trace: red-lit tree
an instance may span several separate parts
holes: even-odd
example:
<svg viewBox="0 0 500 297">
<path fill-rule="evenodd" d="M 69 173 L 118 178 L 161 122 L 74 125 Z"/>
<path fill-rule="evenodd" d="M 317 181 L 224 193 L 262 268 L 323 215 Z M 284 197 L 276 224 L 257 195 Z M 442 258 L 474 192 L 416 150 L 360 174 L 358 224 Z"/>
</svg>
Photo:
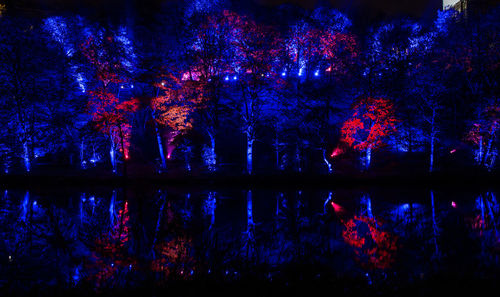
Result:
<svg viewBox="0 0 500 297">
<path fill-rule="evenodd" d="M 155 125 L 158 125 L 169 128 L 169 134 L 167 146 L 167 156 L 170 157 L 173 148 L 172 143 L 176 137 L 185 133 L 192 128 L 192 120 L 191 115 L 201 102 L 203 93 L 199 90 L 199 86 L 191 79 L 182 79 L 179 74 L 169 72 L 161 76 L 161 82 L 156 84 L 157 91 L 157 95 L 151 102 L 151 106 L 153 110 L 153 116 L 155 121 Z M 166 165 L 161 136 L 157 126 L 157 138 L 161 156 L 164 170 Z"/>
<path fill-rule="evenodd" d="M 321 33 L 320 42 L 320 50 L 327 67 L 326 70 L 327 74 L 339 77 L 347 75 L 355 64 L 358 56 L 358 48 L 356 40 L 353 34 L 337 32 L 332 32 L 327 30 Z"/>
<path fill-rule="evenodd" d="M 393 104 L 389 99 L 366 97 L 362 97 L 353 106 L 354 113 L 343 125 L 341 129 L 342 136 L 342 140 L 355 149 L 361 151 L 365 151 L 364 169 L 368 170 L 371 160 L 371 154 L 372 150 L 378 148 L 384 144 L 384 139 L 389 135 L 395 132 L 397 120 Z"/>
<path fill-rule="evenodd" d="M 117 172 L 116 154 L 119 150 L 123 156 L 124 160 L 124 172 L 126 175 L 126 161 L 129 157 L 129 153 L 131 130 L 131 116 L 139 107 L 137 100 L 133 99 L 127 100 L 120 100 L 120 92 L 123 88 L 123 85 L 126 81 L 125 74 L 127 70 L 125 66 L 124 50 L 119 43 L 115 41 L 113 35 L 96 38 L 91 36 L 82 44 L 81 49 L 83 54 L 87 59 L 93 71 L 94 83 L 94 88 L 88 91 L 89 96 L 88 113 L 92 116 L 92 120 L 98 130 L 108 136 L 110 140 L 110 155 L 113 168 L 113 172 Z"/>
</svg>

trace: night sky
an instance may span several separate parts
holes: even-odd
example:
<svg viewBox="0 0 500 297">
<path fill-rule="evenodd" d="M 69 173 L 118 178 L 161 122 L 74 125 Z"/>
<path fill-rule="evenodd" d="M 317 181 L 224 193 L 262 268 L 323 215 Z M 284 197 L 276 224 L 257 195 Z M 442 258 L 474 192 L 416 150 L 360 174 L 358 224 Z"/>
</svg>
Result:
<svg viewBox="0 0 500 297">
<path fill-rule="evenodd" d="M 366 19 L 377 20 L 387 17 L 394 16 L 406 15 L 414 17 L 430 16 L 438 9 L 442 7 L 442 0 L 421 0 L 419 1 L 411 0 L 301 0 L 248 0 L 244 1 L 232 1 L 235 3 L 249 7 L 270 6 L 276 6 L 287 3 L 301 6 L 309 9 L 314 7 L 319 4 L 330 4 L 334 7 L 346 13 L 355 19 L 366 21 Z M 70 11 L 77 12 L 81 14 L 90 14 L 99 17 L 109 16 L 114 17 L 118 14 L 128 11 L 132 11 L 136 12 L 142 16 L 147 16 L 156 12 L 166 2 L 177 1 L 175 0 L 2 0 L 11 8 L 16 8 L 20 11 L 32 14 Z"/>
</svg>

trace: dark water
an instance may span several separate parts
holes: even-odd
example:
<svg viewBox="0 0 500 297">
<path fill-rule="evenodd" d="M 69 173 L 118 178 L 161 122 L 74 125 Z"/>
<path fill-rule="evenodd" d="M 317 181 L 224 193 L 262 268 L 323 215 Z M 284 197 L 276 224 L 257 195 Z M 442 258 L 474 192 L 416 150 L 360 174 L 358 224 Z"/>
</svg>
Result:
<svg viewBox="0 0 500 297">
<path fill-rule="evenodd" d="M 408 286 L 437 279 L 495 280 L 500 276 L 499 205 L 496 191 L 480 190 L 465 190 L 461 191 L 417 189 L 325 190 L 200 189 L 195 190 L 168 188 L 162 189 L 142 187 L 138 188 L 54 189 L 32 190 L 6 189 L 0 196 L 0 288 L 7 293 L 37 292 L 45 288 L 82 289 L 97 293 L 112 289 L 137 288 L 165 288 L 174 283 L 195 287 L 200 283 L 220 282 L 227 284 L 250 281 L 254 284 L 279 285 L 338 282 L 355 287 Z"/>
</svg>

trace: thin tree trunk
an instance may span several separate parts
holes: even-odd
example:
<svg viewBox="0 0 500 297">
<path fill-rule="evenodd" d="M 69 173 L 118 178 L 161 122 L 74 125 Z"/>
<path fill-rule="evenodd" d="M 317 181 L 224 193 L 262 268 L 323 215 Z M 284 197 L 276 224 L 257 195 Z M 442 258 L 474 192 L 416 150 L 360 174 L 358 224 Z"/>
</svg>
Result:
<svg viewBox="0 0 500 297">
<path fill-rule="evenodd" d="M 371 152 L 372 150 L 370 146 L 368 146 L 366 150 L 365 163 L 365 170 L 368 170 L 370 166 L 371 162 Z"/>
<path fill-rule="evenodd" d="M 326 149 L 322 149 L 323 159 L 325 163 L 326 164 L 328 169 L 328 173 L 331 174 L 333 173 L 333 167 L 331 163 L 331 161 L 330 163 L 326 156 Z"/>
<path fill-rule="evenodd" d="M 437 226 L 435 209 L 434 194 L 434 193 L 431 189 L 430 193 L 431 197 L 432 216 L 433 232 L 433 236 L 435 248 L 435 252 L 437 256 L 439 254 L 439 250 L 437 240 L 438 233 L 437 230 Z"/>
<path fill-rule="evenodd" d="M 124 176 L 127 176 L 127 163 L 128 155 L 125 150 L 124 143 L 124 137 L 121 123 L 119 126 L 120 142 L 122 152 L 123 156 L 123 172 Z"/>
<path fill-rule="evenodd" d="M 247 160 L 247 174 L 250 175 L 252 174 L 253 170 L 253 146 L 254 140 L 250 132 L 247 132 L 247 152 L 246 156 Z"/>
</svg>

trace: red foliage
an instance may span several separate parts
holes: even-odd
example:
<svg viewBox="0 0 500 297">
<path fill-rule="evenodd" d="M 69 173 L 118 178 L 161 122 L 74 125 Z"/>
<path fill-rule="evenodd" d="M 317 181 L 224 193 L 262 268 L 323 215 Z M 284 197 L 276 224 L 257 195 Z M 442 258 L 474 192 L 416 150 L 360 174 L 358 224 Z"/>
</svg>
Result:
<svg viewBox="0 0 500 297">
<path fill-rule="evenodd" d="M 181 134 L 192 128 L 192 122 L 190 117 L 194 110 L 201 104 L 203 97 L 203 93 L 202 86 L 191 79 L 184 79 L 178 77 L 174 74 L 170 72 L 162 76 L 162 82 L 155 85 L 159 90 L 159 96 L 152 99 L 151 106 L 155 112 L 155 120 L 160 124 L 169 127 L 174 135 Z"/>
<path fill-rule="evenodd" d="M 231 13 L 232 27 L 233 29 L 231 38 L 235 51 L 235 70 L 246 73 L 249 78 L 246 83 L 255 88 L 255 84 L 259 84 L 267 80 L 279 80 L 279 77 L 273 67 L 275 65 L 281 49 L 279 34 L 272 27 L 259 24 L 247 17 Z"/>
<path fill-rule="evenodd" d="M 346 229 L 342 233 L 345 242 L 354 248 L 356 259 L 362 263 L 362 265 L 372 269 L 389 269 L 394 262 L 397 249 L 397 237 L 389 232 L 381 230 L 380 226 L 375 219 L 363 216 L 356 216 L 344 224 Z"/>
<path fill-rule="evenodd" d="M 152 261 L 151 266 L 153 271 L 163 274 L 165 278 L 172 279 L 189 279 L 191 276 L 191 270 L 194 270 L 194 259 L 191 255 L 191 250 L 192 244 L 191 239 L 184 237 L 178 237 L 169 241 L 163 242 L 154 247 L 158 254 L 158 258 Z"/>
<path fill-rule="evenodd" d="M 327 72 L 330 72 L 338 74 L 345 75 L 349 72 L 350 66 L 354 65 L 354 60 L 358 55 L 357 43 L 354 36 L 355 35 L 337 32 L 326 31 L 321 33 L 320 42 L 320 49 L 321 53 L 326 60 L 328 65 Z"/>
<path fill-rule="evenodd" d="M 341 129 L 342 136 L 342 140 L 352 147 L 358 150 L 364 150 L 368 148 L 376 148 L 381 146 L 385 137 L 396 132 L 396 125 L 398 121 L 396 117 L 393 104 L 390 100 L 382 98 L 374 98 L 368 97 L 360 99 L 353 107 L 354 112 L 351 118 L 346 121 Z"/>
<path fill-rule="evenodd" d="M 94 282 L 97 288 L 112 284 L 117 273 L 125 269 L 129 270 L 135 266 L 136 262 L 133 258 L 128 255 L 129 229 L 129 221 L 128 204 L 126 201 L 123 209 L 119 211 L 115 222 L 110 231 L 103 234 L 100 238 L 96 239 L 92 253 L 85 264 L 86 270 L 89 271 L 88 280 Z"/>
<path fill-rule="evenodd" d="M 471 142 L 475 145 L 479 145 L 482 140 L 484 146 L 489 140 L 492 136 L 494 138 L 496 133 L 499 128 L 500 124 L 500 106 L 492 105 L 487 108 L 482 114 L 482 118 L 478 122 L 473 124 L 472 127 L 467 134 L 464 140 Z"/>
<path fill-rule="evenodd" d="M 91 36 L 81 45 L 82 52 L 94 70 L 96 81 L 102 83 L 94 89 L 88 92 L 90 98 L 87 107 L 88 113 L 92 115 L 92 120 L 99 131 L 109 136 L 115 145 L 119 146 L 125 158 L 128 158 L 128 152 L 130 145 L 131 130 L 130 117 L 139 107 L 138 101 L 134 99 L 122 101 L 115 94 L 110 91 L 110 87 L 113 83 L 119 91 L 120 86 L 117 84 L 125 82 L 122 73 L 124 69 L 122 58 L 123 50 L 119 44 L 114 40 L 113 36 L 98 38 Z"/>
<path fill-rule="evenodd" d="M 131 132 L 130 117 L 139 107 L 139 102 L 135 99 L 127 100 L 122 102 L 112 93 L 103 88 L 98 88 L 97 90 L 89 91 L 90 99 L 87 106 L 87 111 L 92 117 L 92 121 L 98 130 L 112 138 L 114 144 L 120 144 L 123 139 L 123 141 L 125 152 L 124 156 L 128 156 L 128 152 L 130 145 Z"/>
</svg>

